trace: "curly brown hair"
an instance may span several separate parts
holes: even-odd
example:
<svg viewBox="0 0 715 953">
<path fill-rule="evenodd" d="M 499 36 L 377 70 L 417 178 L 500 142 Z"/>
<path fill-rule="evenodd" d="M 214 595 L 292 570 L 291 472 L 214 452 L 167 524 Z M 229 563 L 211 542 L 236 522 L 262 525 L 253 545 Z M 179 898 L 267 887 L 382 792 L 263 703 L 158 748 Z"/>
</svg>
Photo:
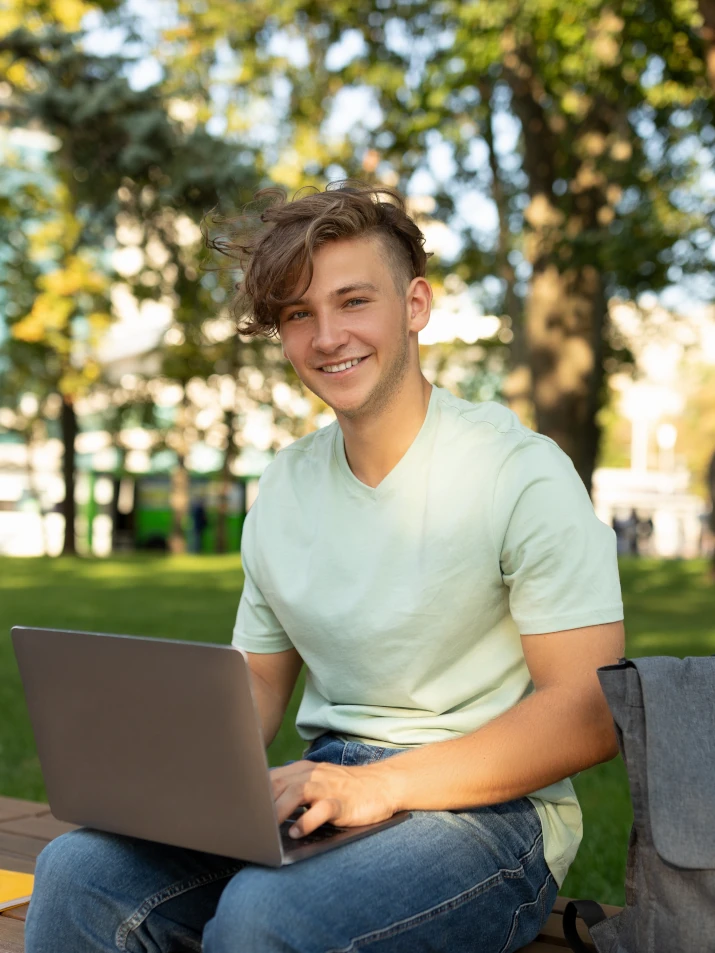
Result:
<svg viewBox="0 0 715 953">
<path fill-rule="evenodd" d="M 394 189 L 347 180 L 330 184 L 324 192 L 312 187 L 301 190 L 289 201 L 284 190 L 276 188 L 262 190 L 255 195 L 256 201 L 268 203 L 262 212 L 248 209 L 236 218 L 214 217 L 211 221 L 222 233 L 210 238 L 206 227 L 204 233 L 207 246 L 236 261 L 243 273 L 229 307 L 241 334 L 271 336 L 277 334 L 281 309 L 300 299 L 312 281 L 314 251 L 330 241 L 373 236 L 381 240 L 389 261 L 397 289 L 403 293 L 413 278 L 425 275 L 428 254 L 424 250 L 424 235 L 407 213 L 404 197 Z M 302 275 L 304 287 L 297 287 Z"/>
</svg>

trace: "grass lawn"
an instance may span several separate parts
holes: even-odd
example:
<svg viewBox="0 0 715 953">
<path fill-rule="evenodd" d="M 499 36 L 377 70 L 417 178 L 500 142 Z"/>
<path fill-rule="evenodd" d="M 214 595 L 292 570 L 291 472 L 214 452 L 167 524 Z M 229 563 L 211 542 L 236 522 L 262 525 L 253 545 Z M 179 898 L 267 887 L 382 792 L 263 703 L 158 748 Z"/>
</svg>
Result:
<svg viewBox="0 0 715 953">
<path fill-rule="evenodd" d="M 103 561 L 31 559 L 0 559 L 0 794 L 44 800 L 44 791 L 9 636 L 10 626 L 18 624 L 105 631 L 214 642 L 229 642 L 243 578 L 238 556 L 204 556 L 168 557 L 135 555 Z M 704 562 L 663 562 L 643 559 L 622 562 L 621 568 L 630 656 L 665 654 L 679 656 L 715 654 L 715 586 L 706 582 Z M 624 766 L 620 759 L 582 773 L 575 782 L 585 815 L 585 835 L 581 850 L 562 890 L 566 895 L 595 897 L 603 902 L 623 903 L 626 842 L 632 819 Z M 298 699 L 297 691 L 282 730 L 268 754 L 274 765 L 299 756 L 303 747 L 292 726 Z"/>
</svg>

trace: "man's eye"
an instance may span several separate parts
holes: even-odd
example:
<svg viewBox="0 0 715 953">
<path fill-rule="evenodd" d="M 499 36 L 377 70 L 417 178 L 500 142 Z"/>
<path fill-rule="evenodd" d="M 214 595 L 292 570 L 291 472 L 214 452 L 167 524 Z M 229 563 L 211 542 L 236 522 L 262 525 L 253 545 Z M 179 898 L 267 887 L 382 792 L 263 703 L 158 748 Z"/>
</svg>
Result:
<svg viewBox="0 0 715 953">
<path fill-rule="evenodd" d="M 307 315 L 309 313 L 306 311 L 297 311 L 289 314 L 286 320 L 290 321 L 295 319 L 299 319 Z"/>
<path fill-rule="evenodd" d="M 349 306 L 359 305 L 362 304 L 367 303 L 367 299 L 361 298 L 353 298 L 346 302 Z"/>
</svg>

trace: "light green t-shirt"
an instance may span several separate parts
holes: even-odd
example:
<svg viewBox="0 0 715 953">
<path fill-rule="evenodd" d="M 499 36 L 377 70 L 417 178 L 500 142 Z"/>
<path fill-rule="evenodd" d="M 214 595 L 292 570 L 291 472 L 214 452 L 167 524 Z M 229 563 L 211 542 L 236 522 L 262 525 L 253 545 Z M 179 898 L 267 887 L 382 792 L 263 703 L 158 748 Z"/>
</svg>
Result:
<svg viewBox="0 0 715 953">
<path fill-rule="evenodd" d="M 376 489 L 361 483 L 349 468 L 337 422 L 300 440 L 280 452 L 261 478 L 259 495 L 245 522 L 242 549 L 245 582 L 232 642 L 250 653 L 273 653 L 295 647 L 307 666 L 306 686 L 296 723 L 306 741 L 330 731 L 346 739 L 405 748 L 458 737 L 477 729 L 515 705 L 533 689 L 519 636 L 617 621 L 623 618 L 614 532 L 596 518 L 588 495 L 569 458 L 550 439 L 526 429 L 509 409 L 492 402 L 474 405 L 433 387 L 425 422 L 406 454 Z M 546 860 L 560 886 L 582 837 L 581 811 L 568 778 L 530 795 L 542 821 Z"/>
</svg>

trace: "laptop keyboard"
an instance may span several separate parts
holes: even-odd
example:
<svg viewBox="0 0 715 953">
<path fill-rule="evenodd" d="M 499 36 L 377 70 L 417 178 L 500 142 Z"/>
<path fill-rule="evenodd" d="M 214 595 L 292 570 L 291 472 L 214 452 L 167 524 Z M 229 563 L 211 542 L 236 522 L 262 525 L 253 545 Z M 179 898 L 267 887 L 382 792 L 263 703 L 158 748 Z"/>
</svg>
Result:
<svg viewBox="0 0 715 953">
<path fill-rule="evenodd" d="M 298 838 L 291 837 L 288 832 L 290 828 L 297 818 L 289 818 L 280 825 L 280 833 L 282 842 L 284 849 L 288 850 L 292 848 L 320 843 L 326 841 L 347 829 L 338 827 L 331 824 L 324 824 L 308 835 Z"/>
</svg>

